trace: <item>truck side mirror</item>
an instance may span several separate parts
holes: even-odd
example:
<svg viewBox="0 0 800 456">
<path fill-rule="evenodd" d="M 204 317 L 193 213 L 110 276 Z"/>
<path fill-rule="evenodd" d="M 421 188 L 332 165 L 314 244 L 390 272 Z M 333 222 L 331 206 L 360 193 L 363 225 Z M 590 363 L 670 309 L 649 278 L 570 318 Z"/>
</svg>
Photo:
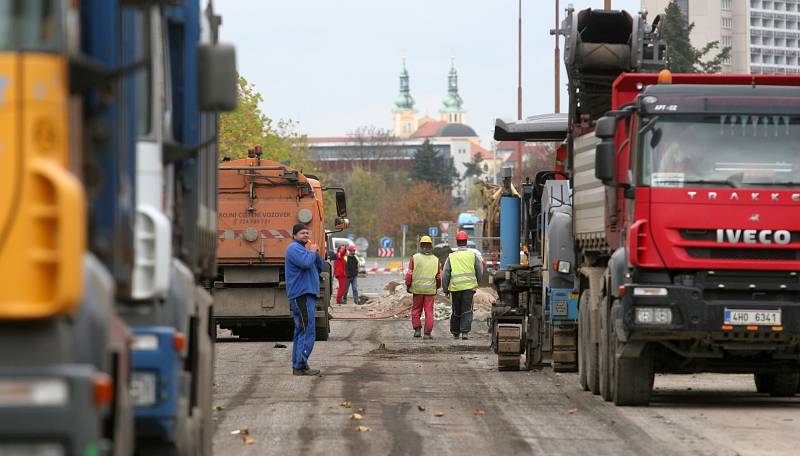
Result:
<svg viewBox="0 0 800 456">
<path fill-rule="evenodd" d="M 349 227 L 349 220 L 346 218 L 336 217 L 334 223 L 334 227 L 337 232 L 345 229 Z"/>
<path fill-rule="evenodd" d="M 210 112 L 232 111 L 236 109 L 238 88 L 236 66 L 235 49 L 232 45 L 222 44 L 211 45 L 207 44 L 199 44 L 197 48 L 198 54 L 198 94 L 200 110 Z"/>
<path fill-rule="evenodd" d="M 601 181 L 605 185 L 610 185 L 614 182 L 615 168 L 614 145 L 613 140 L 604 140 L 596 146 L 595 157 L 595 177 Z"/>
<path fill-rule="evenodd" d="M 617 118 L 610 116 L 604 116 L 597 120 L 595 127 L 595 134 L 598 138 L 603 139 L 613 139 L 616 133 Z"/>
<path fill-rule="evenodd" d="M 345 192 L 341 191 L 337 191 L 335 194 L 336 202 L 336 206 L 337 216 L 340 218 L 347 218 L 347 211 L 346 196 Z"/>
</svg>

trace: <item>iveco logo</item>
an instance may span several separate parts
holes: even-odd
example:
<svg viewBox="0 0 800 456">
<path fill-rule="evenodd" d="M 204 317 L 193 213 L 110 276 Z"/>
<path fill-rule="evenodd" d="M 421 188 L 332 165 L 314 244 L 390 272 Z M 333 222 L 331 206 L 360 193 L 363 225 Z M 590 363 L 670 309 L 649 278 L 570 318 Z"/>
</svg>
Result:
<svg viewBox="0 0 800 456">
<path fill-rule="evenodd" d="M 716 241 L 719 243 L 726 243 L 765 244 L 778 244 L 782 245 L 789 244 L 791 240 L 791 233 L 786 230 L 753 230 L 731 229 L 716 229 Z"/>
<path fill-rule="evenodd" d="M 781 197 L 788 197 L 789 200 L 793 202 L 800 202 L 800 193 L 794 193 L 790 195 L 772 192 L 768 193 L 752 192 L 748 195 L 744 193 L 741 194 L 735 191 L 726 196 L 729 201 L 755 201 L 759 202 L 764 201 L 781 201 Z M 694 200 L 700 196 L 705 196 L 706 199 L 710 201 L 717 201 L 726 198 L 717 191 L 702 192 L 692 191 L 688 191 L 687 193 L 690 199 Z"/>
</svg>

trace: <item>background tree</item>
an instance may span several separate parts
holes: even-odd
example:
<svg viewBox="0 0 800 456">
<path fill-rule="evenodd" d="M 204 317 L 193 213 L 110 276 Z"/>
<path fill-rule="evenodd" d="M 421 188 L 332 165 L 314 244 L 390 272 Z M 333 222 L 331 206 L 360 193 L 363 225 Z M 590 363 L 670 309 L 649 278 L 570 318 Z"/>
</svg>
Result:
<svg viewBox="0 0 800 456">
<path fill-rule="evenodd" d="M 240 76 L 238 83 L 238 102 L 236 111 L 224 113 L 220 116 L 219 137 L 219 157 L 241 158 L 246 157 L 248 149 L 260 144 L 264 153 L 263 158 L 279 161 L 291 161 L 293 166 L 302 167 L 307 147 L 305 137 L 296 134 L 296 125 L 293 121 L 282 120 L 274 121 L 262 112 L 259 105 L 263 100 L 262 95 L 245 78 Z"/>
<path fill-rule="evenodd" d="M 398 140 L 391 130 L 381 128 L 369 125 L 371 126 L 360 126 L 348 134 L 348 148 L 344 156 L 367 163 L 366 172 L 372 172 L 384 169 L 382 159 L 397 156 L 401 147 L 397 144 Z"/>
<path fill-rule="evenodd" d="M 433 146 L 427 138 L 420 148 L 416 150 L 412 158 L 412 170 L 411 177 L 416 183 L 426 182 L 446 191 L 451 192 L 458 179 L 458 173 L 455 168 L 453 158 L 441 155 Z"/>
<path fill-rule="evenodd" d="M 392 217 L 383 217 L 382 230 L 398 241 L 401 237 L 401 224 L 408 224 L 407 243 L 407 254 L 414 251 L 413 246 L 418 236 L 427 234 L 429 226 L 438 226 L 438 222 L 444 220 L 453 220 L 456 214 L 452 208 L 453 204 L 453 198 L 451 192 L 428 182 L 418 182 L 409 188 L 407 192 L 392 205 L 391 210 Z"/>
<path fill-rule="evenodd" d="M 471 162 L 465 164 L 465 171 L 463 176 L 464 180 L 470 177 L 479 178 L 483 175 L 484 160 L 481 152 L 479 152 L 473 157 Z"/>
<path fill-rule="evenodd" d="M 731 50 L 729 46 L 721 49 L 712 59 L 707 57 L 712 50 L 719 49 L 719 41 L 708 42 L 700 51 L 691 45 L 690 36 L 695 24 L 687 24 L 681 11 L 675 0 L 671 0 L 666 8 L 661 29 L 661 36 L 666 45 L 666 63 L 669 70 L 676 73 L 716 73 L 720 71 L 723 63 L 729 59 Z"/>
</svg>

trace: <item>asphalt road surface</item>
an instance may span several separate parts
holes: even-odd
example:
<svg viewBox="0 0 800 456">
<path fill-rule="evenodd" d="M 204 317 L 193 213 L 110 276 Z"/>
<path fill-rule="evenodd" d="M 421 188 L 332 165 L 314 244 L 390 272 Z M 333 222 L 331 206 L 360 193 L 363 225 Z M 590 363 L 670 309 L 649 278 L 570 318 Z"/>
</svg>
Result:
<svg viewBox="0 0 800 456">
<path fill-rule="evenodd" d="M 657 376 L 654 400 L 650 407 L 616 407 L 580 389 L 575 374 L 556 374 L 548 370 L 536 372 L 498 372 L 484 323 L 477 323 L 471 340 L 451 340 L 444 322 L 437 322 L 433 341 L 412 339 L 409 321 L 361 321 L 334 321 L 329 342 L 318 342 L 310 360 L 313 367 L 322 369 L 323 377 L 291 376 L 291 343 L 285 348 L 274 348 L 275 342 L 228 342 L 218 344 L 215 375 L 215 423 L 214 450 L 217 455 L 315 454 L 378 455 L 491 455 L 495 454 L 588 455 L 650 455 L 683 454 L 724 455 L 799 454 L 796 436 L 800 435 L 800 398 L 776 399 L 756 393 L 751 376 L 719 375 Z M 246 427 L 248 436 L 230 433 Z M 363 419 L 352 419 L 355 412 Z"/>
</svg>

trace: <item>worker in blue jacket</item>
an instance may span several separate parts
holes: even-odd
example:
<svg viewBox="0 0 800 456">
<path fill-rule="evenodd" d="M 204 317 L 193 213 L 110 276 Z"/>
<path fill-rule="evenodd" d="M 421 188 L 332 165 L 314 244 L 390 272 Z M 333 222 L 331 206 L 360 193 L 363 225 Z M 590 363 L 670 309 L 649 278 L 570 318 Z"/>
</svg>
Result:
<svg viewBox="0 0 800 456">
<path fill-rule="evenodd" d="M 313 349 L 315 338 L 315 316 L 316 302 L 320 297 L 320 284 L 319 277 L 323 267 L 318 245 L 309 242 L 310 230 L 305 224 L 295 224 L 292 231 L 293 235 L 293 240 L 288 247 L 285 254 L 285 276 L 287 293 L 294 320 L 294 330 L 292 360 L 293 374 L 315 376 L 320 374 L 319 369 L 311 369 L 308 364 L 308 360 Z"/>
</svg>

